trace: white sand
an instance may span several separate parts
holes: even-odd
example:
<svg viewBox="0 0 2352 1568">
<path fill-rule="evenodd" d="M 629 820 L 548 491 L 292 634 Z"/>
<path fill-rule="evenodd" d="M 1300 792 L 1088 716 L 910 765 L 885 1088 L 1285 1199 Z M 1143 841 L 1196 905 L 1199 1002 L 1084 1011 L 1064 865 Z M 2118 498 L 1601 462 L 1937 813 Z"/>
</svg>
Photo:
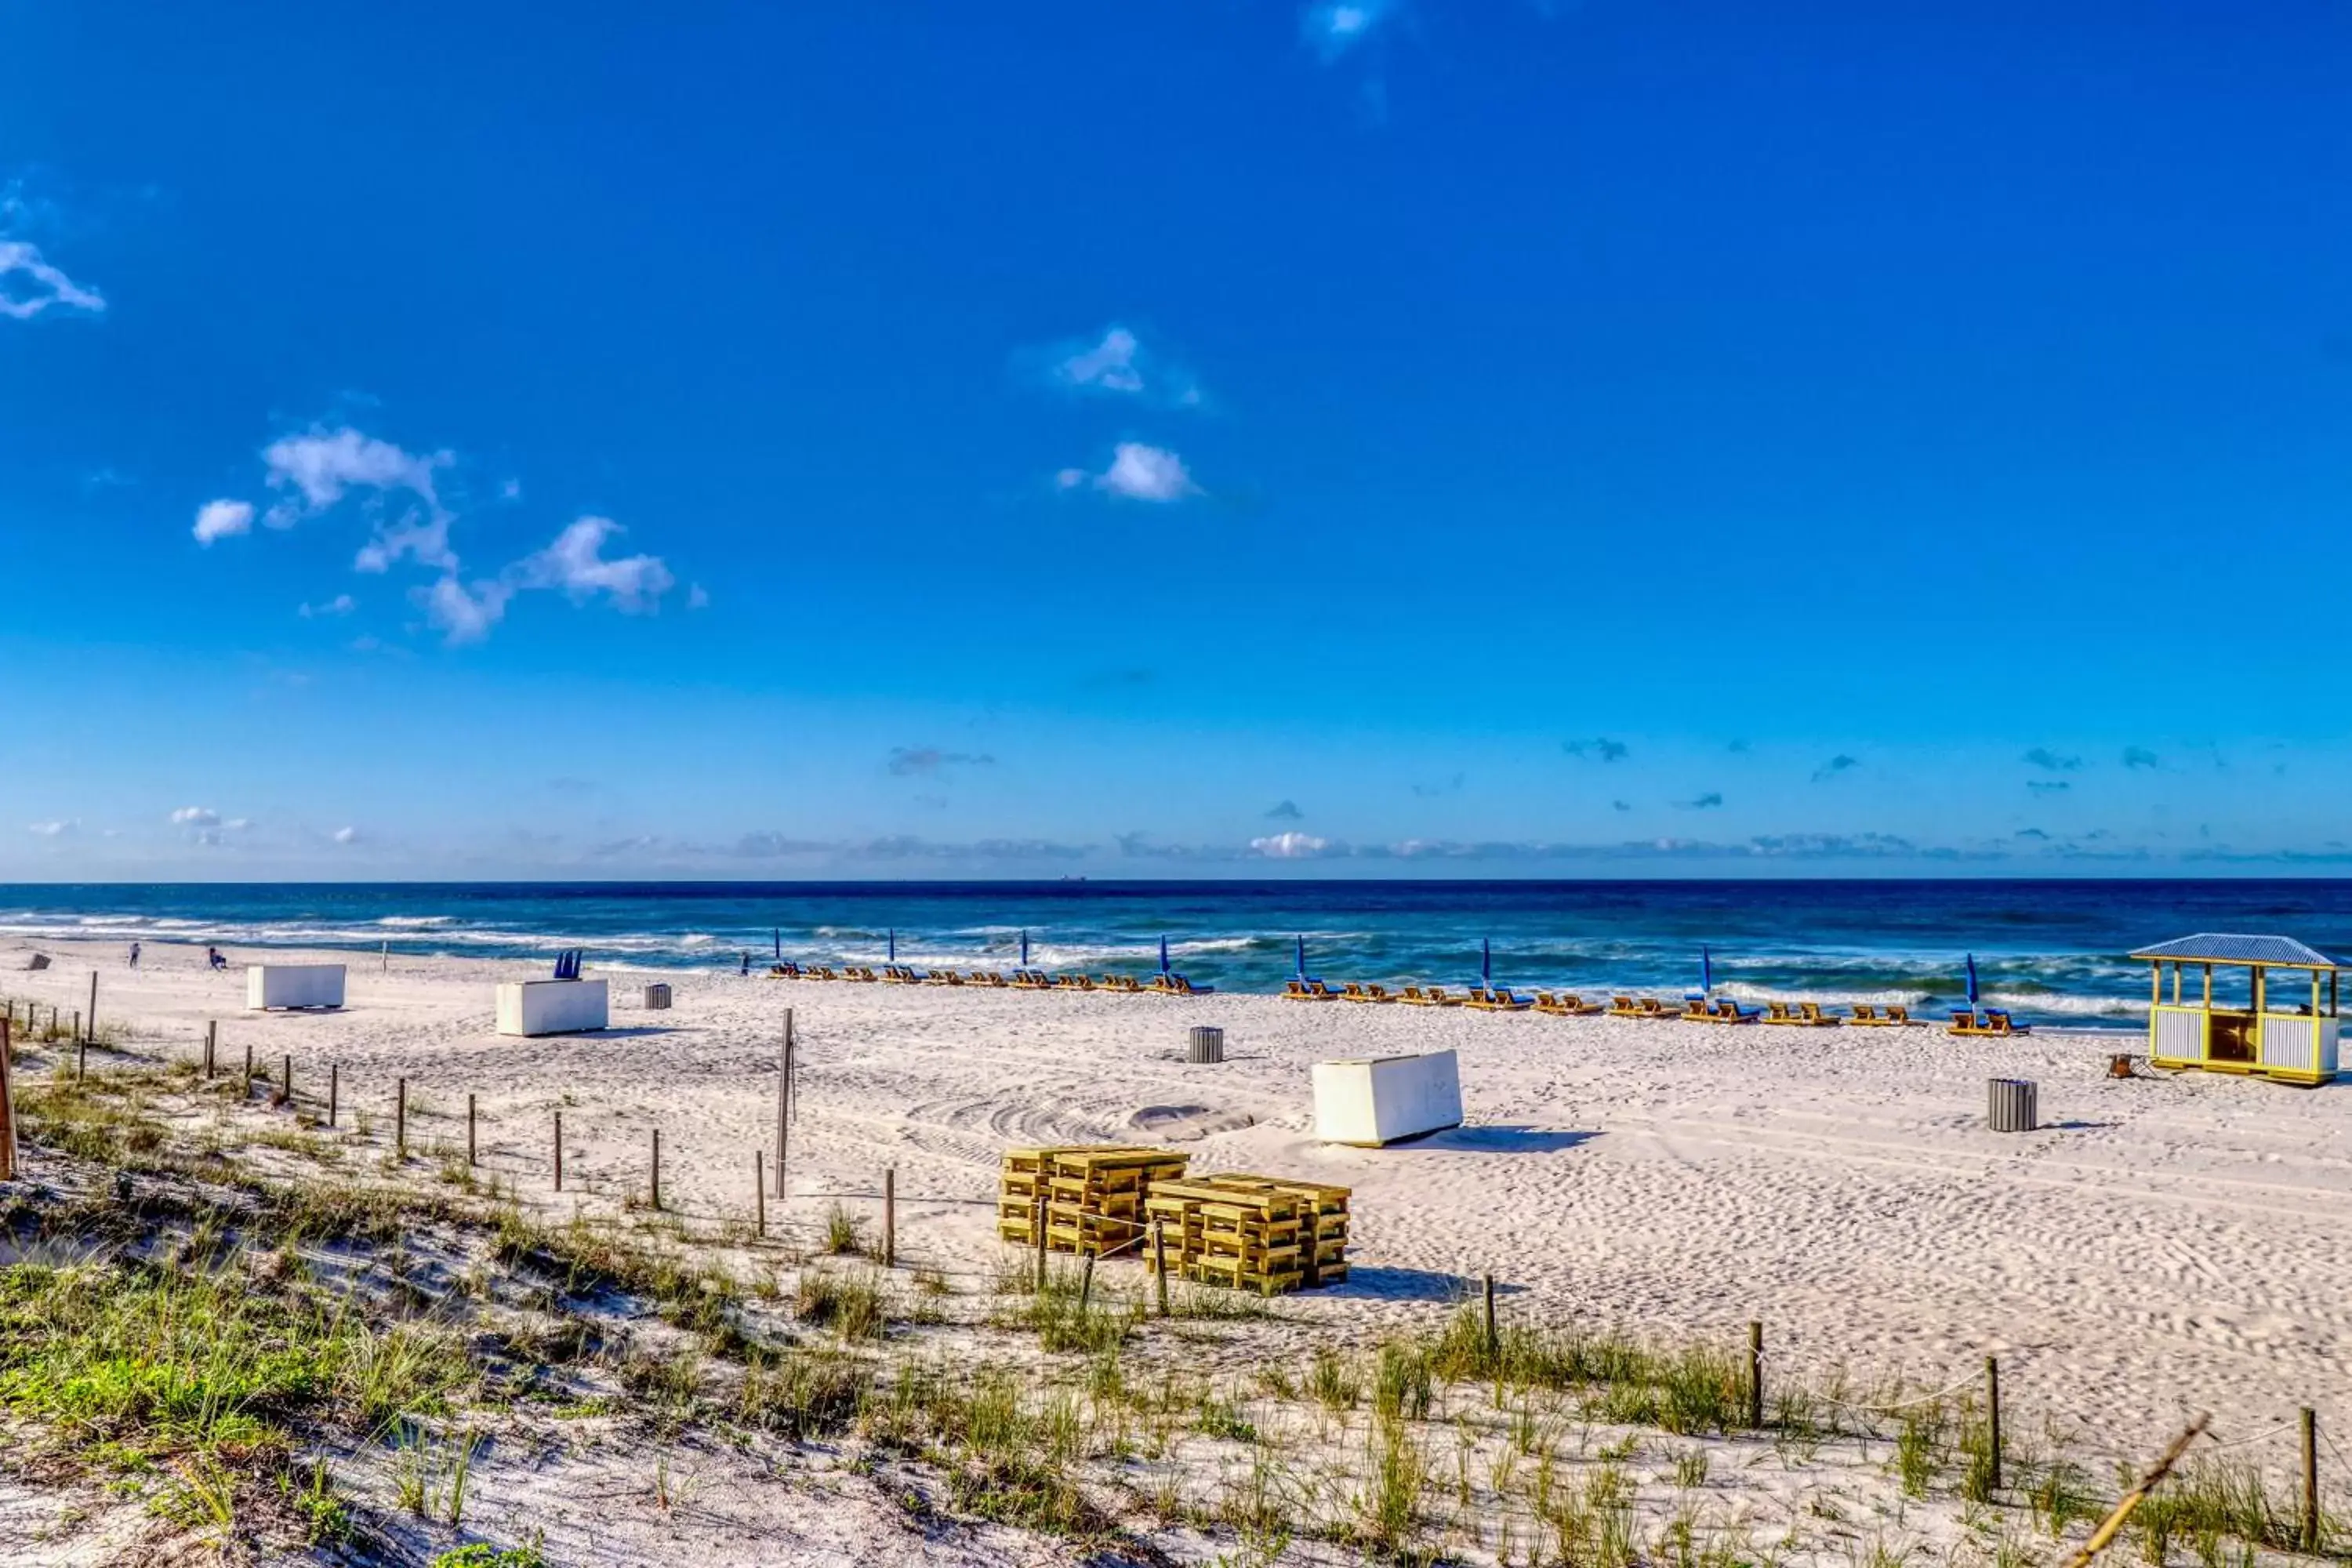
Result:
<svg viewBox="0 0 2352 1568">
<path fill-rule="evenodd" d="M 1504 1281 L 1506 1312 L 1734 1339 L 1751 1317 L 1767 1323 L 1775 1364 L 1803 1375 L 1843 1361 L 1858 1375 L 1940 1388 L 1999 1354 L 2013 1406 L 2060 1417 L 2091 1450 L 2145 1451 L 2184 1415 L 2210 1408 L 2220 1436 L 2252 1435 L 2311 1403 L 2334 1431 L 2352 1427 L 2352 1089 L 2305 1091 L 2215 1075 L 2109 1081 L 2104 1041 L 1958 1041 L 1938 1029 L 1727 1028 L 1223 996 L 1189 1000 L 765 981 L 724 974 L 614 972 L 614 1031 L 525 1042 L 492 1034 L 492 982 L 546 971 L 479 960 L 310 956 L 352 964 L 349 1009 L 331 1016 L 246 1014 L 243 972 L 205 973 L 200 952 L 152 944 L 135 974 L 112 945 L 47 944 L 56 969 L 0 974 L 0 992 L 79 1007 L 99 966 L 101 1016 L 135 1026 L 141 1049 L 197 1049 L 205 1018 L 222 1020 L 224 1062 L 290 1052 L 306 1095 L 339 1063 L 344 1107 L 389 1121 L 396 1075 L 426 1104 L 415 1141 L 460 1140 L 466 1093 L 479 1095 L 486 1163 L 552 1206 L 614 1205 L 643 1182 L 649 1131 L 663 1131 L 665 1199 L 695 1216 L 749 1216 L 752 1152 L 768 1144 L 782 1013 L 796 1008 L 804 1076 L 791 1174 L 793 1215 L 810 1223 L 832 1194 L 876 1194 L 884 1166 L 897 1167 L 902 1253 L 959 1271 L 992 1269 L 994 1173 L 1008 1143 L 1148 1140 L 1138 1118 L 1182 1135 L 1199 1168 L 1273 1171 L 1354 1187 L 1356 1277 L 1345 1289 L 1300 1298 L 1304 1316 L 1370 1340 L 1387 1323 L 1432 1316 L 1484 1268 Z M 1318 1058 L 1447 1047 L 1460 1051 L 1469 1126 L 1385 1152 L 1324 1147 L 1311 1138 L 1307 1069 Z M 1986 1078 L 2035 1078 L 2049 1131 L 1998 1136 L 1981 1125 Z M 599 1189 L 590 1199 L 547 1193 L 551 1113 L 564 1108 L 569 1174 Z M 1183 1028 L 1202 1021 L 1227 1028 L 1224 1066 L 1184 1065 Z M 674 1011 L 641 1011 L 636 986 L 658 977 L 676 986 Z M 2256 1450 L 2289 1463 L 2289 1438 Z"/>
</svg>

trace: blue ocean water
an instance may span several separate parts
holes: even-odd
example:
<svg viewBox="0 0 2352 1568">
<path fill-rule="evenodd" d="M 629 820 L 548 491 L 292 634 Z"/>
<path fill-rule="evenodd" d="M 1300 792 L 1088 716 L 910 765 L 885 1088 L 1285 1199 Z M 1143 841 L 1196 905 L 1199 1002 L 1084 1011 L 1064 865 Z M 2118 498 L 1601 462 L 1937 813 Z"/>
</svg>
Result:
<svg viewBox="0 0 2352 1568">
<path fill-rule="evenodd" d="M 242 949 L 296 946 L 531 958 L 579 945 L 602 967 L 735 968 L 740 958 L 881 963 L 895 932 L 898 959 L 918 965 L 1011 967 L 1025 931 L 1038 967 L 1148 973 L 1165 935 L 1175 968 L 1223 990 L 1275 991 L 1295 969 L 1295 938 L 1305 936 L 1309 973 L 1335 981 L 1474 983 L 1489 941 L 1496 981 L 1518 986 L 1680 993 L 1697 984 L 1702 946 L 1711 951 L 1717 987 L 1742 997 L 1942 1004 L 1962 994 L 1964 956 L 1974 953 L 1987 1001 L 2048 1022 L 2122 1023 L 2143 1016 L 2147 971 L 2122 957 L 2133 947 L 2203 930 L 2278 931 L 2336 952 L 2352 952 L 2352 880 L 1869 881 L 696 883 L 0 886 L 0 938 L 111 937 Z"/>
</svg>

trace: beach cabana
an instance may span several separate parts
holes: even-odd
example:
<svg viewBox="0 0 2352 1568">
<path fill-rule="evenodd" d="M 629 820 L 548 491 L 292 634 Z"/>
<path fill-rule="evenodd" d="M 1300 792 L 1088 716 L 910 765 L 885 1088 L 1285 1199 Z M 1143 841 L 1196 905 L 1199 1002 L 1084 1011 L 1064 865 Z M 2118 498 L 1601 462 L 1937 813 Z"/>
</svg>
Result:
<svg viewBox="0 0 2352 1568">
<path fill-rule="evenodd" d="M 2305 1085 L 2325 1084 L 2337 1076 L 2339 962 L 2291 937 L 2201 932 L 2137 951 L 2129 956 L 2152 964 L 2148 1054 L 2152 1066 L 2253 1074 Z"/>
</svg>

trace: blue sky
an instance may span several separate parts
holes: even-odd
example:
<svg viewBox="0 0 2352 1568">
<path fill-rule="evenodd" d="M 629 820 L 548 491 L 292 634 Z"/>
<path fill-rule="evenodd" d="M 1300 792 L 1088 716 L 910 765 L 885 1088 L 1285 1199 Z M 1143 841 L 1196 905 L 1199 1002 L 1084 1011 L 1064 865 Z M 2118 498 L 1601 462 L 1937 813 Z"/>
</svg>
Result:
<svg viewBox="0 0 2352 1568">
<path fill-rule="evenodd" d="M 821 3 L 775 7 L 23 8 L 0 68 L 0 878 L 1768 873 L 2335 866 L 2348 857 L 2337 554 L 2352 492 L 2352 332 L 2341 84 L 2352 19 L 2341 5 L 1533 4 L 1533 0 L 1243 0 L 917 7 Z"/>
</svg>

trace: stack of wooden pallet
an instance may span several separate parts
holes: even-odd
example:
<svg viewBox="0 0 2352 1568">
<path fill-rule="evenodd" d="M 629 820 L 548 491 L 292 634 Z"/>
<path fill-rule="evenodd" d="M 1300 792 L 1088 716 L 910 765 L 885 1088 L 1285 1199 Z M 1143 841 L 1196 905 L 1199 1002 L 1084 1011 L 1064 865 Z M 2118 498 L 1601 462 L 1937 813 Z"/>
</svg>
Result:
<svg viewBox="0 0 2352 1568">
<path fill-rule="evenodd" d="M 1064 1146 L 1009 1150 L 1003 1157 L 1000 1188 L 998 1229 L 1003 1239 L 1035 1246 L 1038 1208 L 1043 1200 L 1047 1247 L 1058 1251 L 1099 1256 L 1126 1248 L 1129 1256 L 1142 1256 L 1141 1238 L 1148 1194 L 1158 1184 L 1183 1176 L 1189 1156 L 1163 1149 L 1115 1146 Z"/>
<path fill-rule="evenodd" d="M 1160 1225 L 1171 1267 L 1195 1279 L 1268 1294 L 1345 1280 L 1349 1189 L 1243 1173 L 1229 1173 L 1205 1177 L 1155 1180 L 1150 1185 L 1144 1213 Z"/>
</svg>

